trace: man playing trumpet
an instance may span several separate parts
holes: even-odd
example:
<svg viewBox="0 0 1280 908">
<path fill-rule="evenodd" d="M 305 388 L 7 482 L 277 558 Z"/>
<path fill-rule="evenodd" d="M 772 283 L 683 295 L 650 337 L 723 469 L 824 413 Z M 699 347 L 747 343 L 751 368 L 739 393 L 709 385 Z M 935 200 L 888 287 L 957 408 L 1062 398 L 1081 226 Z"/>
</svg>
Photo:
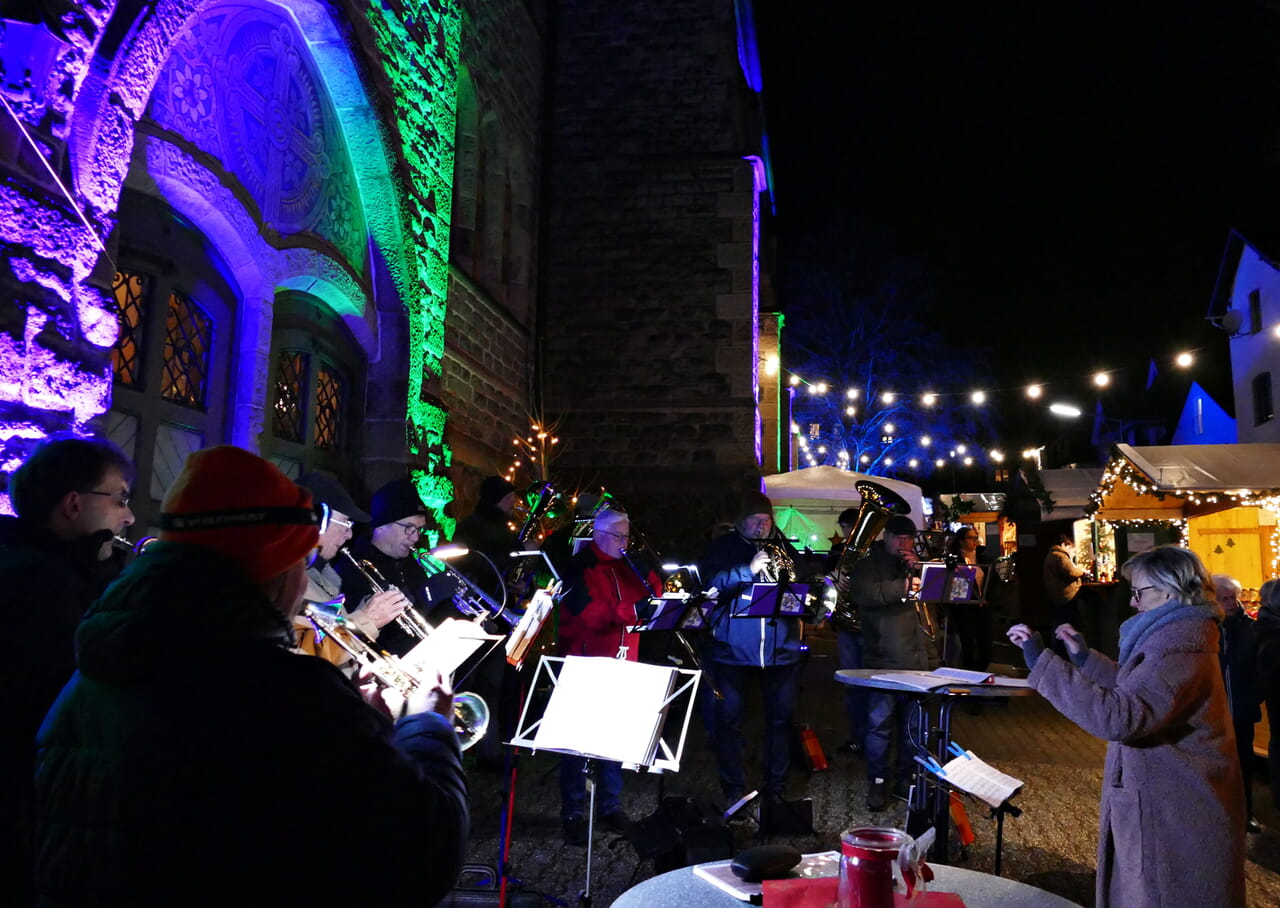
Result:
<svg viewBox="0 0 1280 908">
<path fill-rule="evenodd" d="M 396 588 L 373 593 L 362 600 L 349 600 L 343 595 L 341 577 L 333 565 L 342 548 L 352 537 L 353 522 L 369 522 L 370 515 L 358 507 L 350 495 L 337 479 L 322 473 L 314 472 L 298 477 L 297 484 L 311 493 L 316 504 L 328 508 L 328 522 L 318 541 L 316 558 L 307 570 L 307 588 L 304 594 L 304 605 L 325 605 L 345 620 L 369 642 L 377 641 L 381 629 L 393 621 L 409 604 L 407 598 Z M 296 622 L 300 650 L 324 658 L 340 666 L 348 662 L 348 655 L 333 643 L 317 643 L 314 629 L 304 617 Z"/>
</svg>

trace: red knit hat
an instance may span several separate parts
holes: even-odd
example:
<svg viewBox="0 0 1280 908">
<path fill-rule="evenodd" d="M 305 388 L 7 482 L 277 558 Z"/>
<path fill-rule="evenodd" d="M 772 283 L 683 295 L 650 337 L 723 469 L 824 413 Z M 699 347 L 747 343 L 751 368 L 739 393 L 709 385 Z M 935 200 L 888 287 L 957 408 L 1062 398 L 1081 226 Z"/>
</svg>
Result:
<svg viewBox="0 0 1280 908">
<path fill-rule="evenodd" d="M 282 573 L 305 557 L 319 542 L 318 518 L 309 492 L 299 487 L 271 463 L 236 446 L 220 445 L 191 453 L 161 504 L 160 539 L 211 547 L 241 566 L 252 579 L 262 581 Z"/>
</svg>

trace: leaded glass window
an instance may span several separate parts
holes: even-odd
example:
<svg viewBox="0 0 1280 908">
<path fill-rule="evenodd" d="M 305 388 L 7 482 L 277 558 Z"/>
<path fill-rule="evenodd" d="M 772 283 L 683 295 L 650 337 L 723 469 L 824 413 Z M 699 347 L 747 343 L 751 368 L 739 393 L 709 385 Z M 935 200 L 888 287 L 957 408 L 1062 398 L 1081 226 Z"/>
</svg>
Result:
<svg viewBox="0 0 1280 908">
<path fill-rule="evenodd" d="M 340 444 L 342 427 L 342 417 L 346 395 L 345 380 L 329 363 L 322 363 L 317 371 L 315 425 L 315 446 L 320 449 L 337 450 Z"/>
<path fill-rule="evenodd" d="M 276 438 L 301 443 L 305 441 L 304 430 L 306 406 L 305 391 L 310 358 L 306 353 L 292 350 L 281 350 L 277 359 L 276 380 L 272 414 L 273 432 Z"/>
<path fill-rule="evenodd" d="M 117 383 L 130 387 L 141 388 L 143 384 L 142 344 L 144 331 L 144 310 L 146 293 L 148 288 L 146 276 L 138 272 L 118 271 L 114 276 L 112 289 L 118 312 L 119 335 L 112 351 L 113 376 Z"/>
<path fill-rule="evenodd" d="M 166 326 L 163 378 L 161 392 L 163 397 L 184 406 L 203 410 L 205 406 L 213 333 L 212 318 L 199 306 L 185 295 L 175 292 L 170 294 Z"/>
</svg>

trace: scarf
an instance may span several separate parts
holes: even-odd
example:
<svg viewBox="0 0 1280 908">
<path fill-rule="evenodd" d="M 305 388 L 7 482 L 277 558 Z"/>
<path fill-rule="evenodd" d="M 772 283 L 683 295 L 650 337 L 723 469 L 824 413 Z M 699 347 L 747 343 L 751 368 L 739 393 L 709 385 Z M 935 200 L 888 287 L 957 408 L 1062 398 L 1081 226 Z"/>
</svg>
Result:
<svg viewBox="0 0 1280 908">
<path fill-rule="evenodd" d="M 1176 621 L 1193 618 L 1208 618 L 1208 614 L 1203 607 L 1175 601 L 1171 601 L 1147 612 L 1139 612 L 1121 624 L 1119 630 L 1120 652 L 1120 663 L 1124 664 L 1146 639 L 1159 628 Z"/>
</svg>

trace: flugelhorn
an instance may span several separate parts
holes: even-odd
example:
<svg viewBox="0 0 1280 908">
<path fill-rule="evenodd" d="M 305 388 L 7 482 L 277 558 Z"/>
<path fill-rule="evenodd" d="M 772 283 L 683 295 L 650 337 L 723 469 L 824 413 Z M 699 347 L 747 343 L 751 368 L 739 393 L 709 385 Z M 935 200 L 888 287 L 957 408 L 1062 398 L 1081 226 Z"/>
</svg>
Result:
<svg viewBox="0 0 1280 908">
<path fill-rule="evenodd" d="M 388 582 L 376 566 L 366 559 L 357 559 L 347 548 L 342 548 L 338 551 L 347 558 L 365 579 L 373 593 L 380 593 L 390 589 L 398 589 Z M 395 619 L 396 624 L 406 633 L 420 641 L 430 635 L 432 627 L 410 603 Z"/>
<path fill-rule="evenodd" d="M 413 556 L 429 577 L 444 575 L 453 587 L 450 596 L 456 610 L 470 620 L 481 622 L 490 618 L 500 619 L 512 629 L 518 624 L 522 616 L 522 612 L 505 607 L 505 593 L 504 604 L 499 604 L 461 572 L 452 566 L 447 559 L 467 555 L 470 551 L 465 546 L 446 544 L 430 551 L 418 550 Z"/>
<path fill-rule="evenodd" d="M 347 625 L 345 619 L 309 604 L 303 612 L 315 629 L 318 639 L 326 634 L 361 667 L 368 671 L 381 685 L 396 691 L 407 700 L 424 682 L 395 656 L 375 650 Z M 454 695 L 453 725 L 459 739 L 461 749 L 466 750 L 482 738 L 487 731 L 490 713 L 486 702 L 477 693 L 463 692 Z"/>
<path fill-rule="evenodd" d="M 909 514 L 910 506 L 900 495 L 885 487 L 869 481 L 859 481 L 854 485 L 862 501 L 836 567 L 837 574 L 847 578 L 856 563 L 866 556 L 872 544 L 884 528 L 891 516 Z M 854 601 L 851 586 L 846 583 L 844 590 L 838 589 L 831 620 L 839 629 L 858 633 L 861 629 L 860 609 Z"/>
</svg>

